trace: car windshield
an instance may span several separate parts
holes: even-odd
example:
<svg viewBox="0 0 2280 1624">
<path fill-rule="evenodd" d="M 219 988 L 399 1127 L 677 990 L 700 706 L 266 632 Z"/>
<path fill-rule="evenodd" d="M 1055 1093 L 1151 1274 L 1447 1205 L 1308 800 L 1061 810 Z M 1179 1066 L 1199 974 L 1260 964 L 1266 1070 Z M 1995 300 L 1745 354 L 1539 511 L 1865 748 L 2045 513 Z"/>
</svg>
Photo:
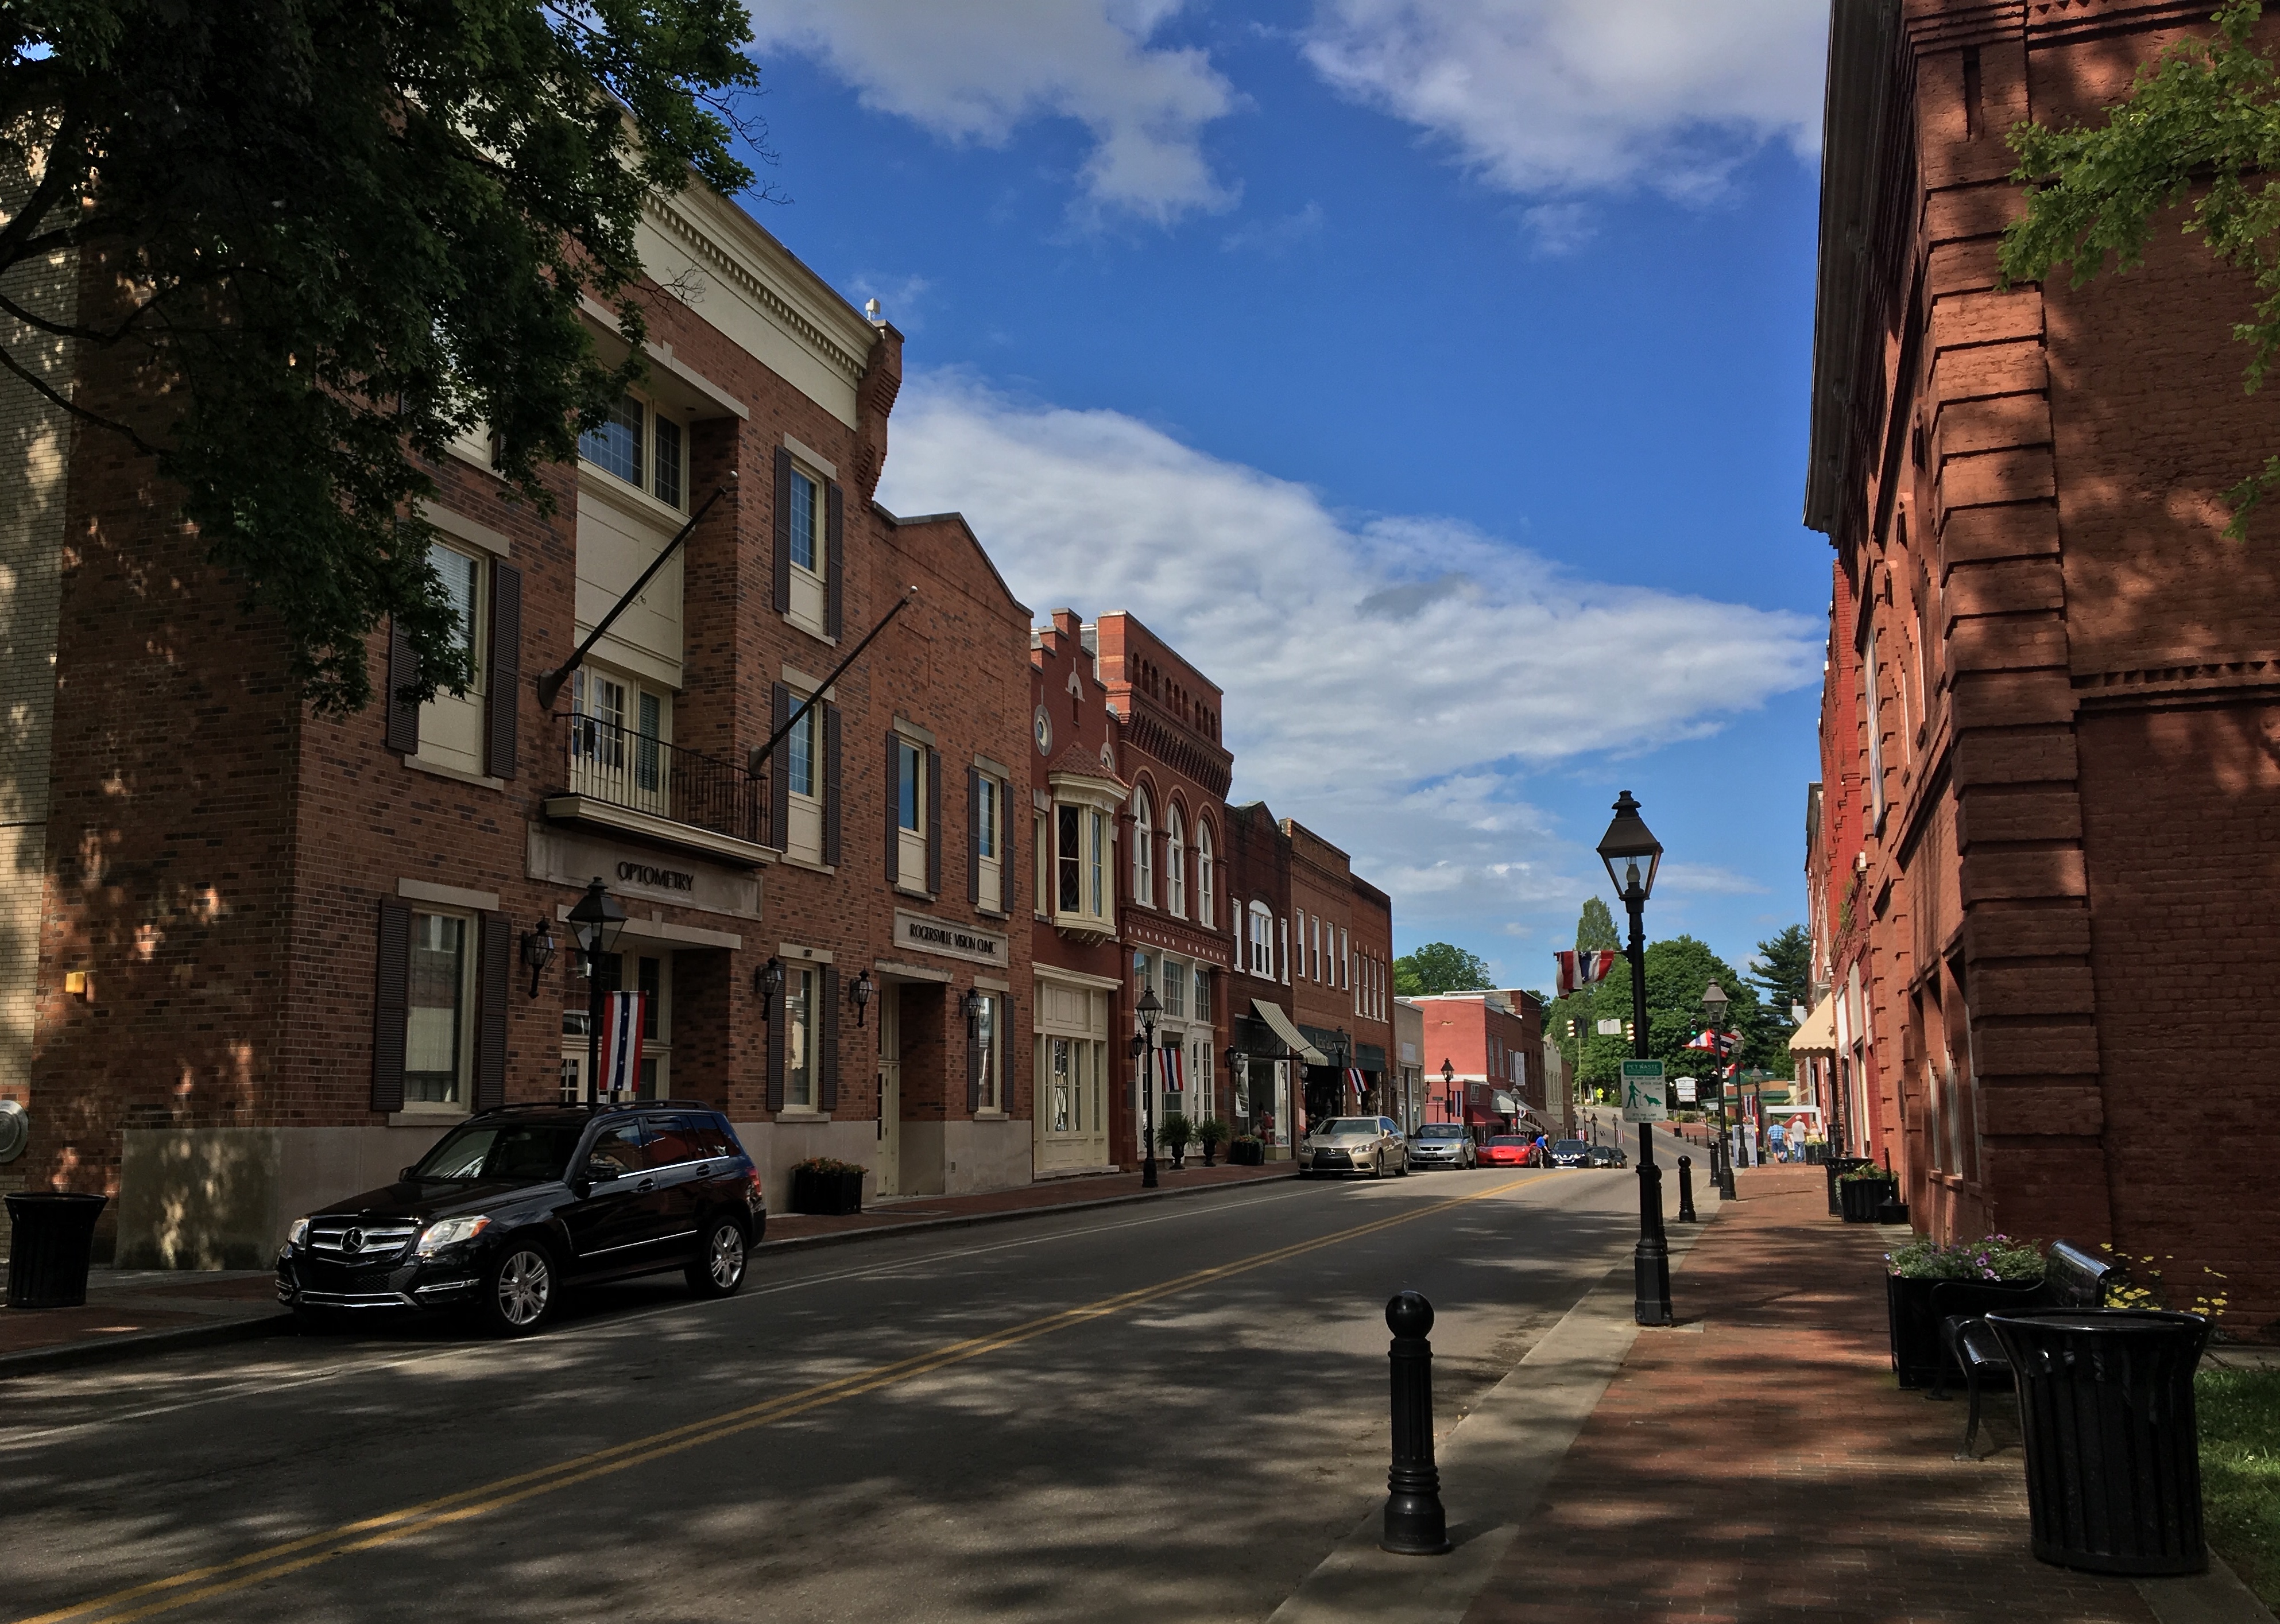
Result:
<svg viewBox="0 0 2280 1624">
<path fill-rule="evenodd" d="M 1513 1136 L 1495 1136 L 1487 1141 L 1490 1146 L 1524 1146 L 1533 1143 L 1529 1139 Z"/>
<path fill-rule="evenodd" d="M 1552 1147 L 1554 1152 L 1560 1154 L 1574 1154 L 1588 1152 L 1590 1148 L 1585 1142 L 1574 1139 L 1564 1139 L 1555 1143 Z"/>
<path fill-rule="evenodd" d="M 471 1123 L 458 1128 L 433 1148 L 413 1168 L 413 1178 L 431 1180 L 549 1180 L 562 1178 L 584 1127 L 578 1121 Z"/>
<path fill-rule="evenodd" d="M 1382 1130 L 1376 1119 L 1337 1119 L 1327 1124 L 1320 1131 L 1327 1137 L 1354 1137 L 1375 1136 Z"/>
<path fill-rule="evenodd" d="M 1466 1136 L 1466 1130 L 1462 1125 L 1452 1123 L 1437 1123 L 1422 1126 L 1414 1136 L 1423 1139 L 1459 1139 Z"/>
</svg>

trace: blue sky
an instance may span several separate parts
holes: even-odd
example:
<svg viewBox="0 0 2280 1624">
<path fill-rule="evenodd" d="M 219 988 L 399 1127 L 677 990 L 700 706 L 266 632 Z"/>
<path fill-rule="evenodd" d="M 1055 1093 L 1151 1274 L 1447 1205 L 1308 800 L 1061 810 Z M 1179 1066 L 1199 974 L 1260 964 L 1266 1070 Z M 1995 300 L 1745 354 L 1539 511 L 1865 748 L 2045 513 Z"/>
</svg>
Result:
<svg viewBox="0 0 2280 1624">
<path fill-rule="evenodd" d="M 1366 0 L 1210 4 L 1167 0 L 754 0 L 780 204 L 754 204 L 760 220 L 857 302 L 875 296 L 910 341 L 882 500 L 906 512 L 961 508 L 1033 609 L 1133 610 L 1224 685 L 1239 799 L 1259 797 L 1342 844 L 1395 898 L 1398 947 L 1447 938 L 1482 953 L 1508 984 L 1542 985 L 1598 871 L 1591 851 L 1617 789 L 1632 788 L 1668 851 L 1649 931 L 1692 930 L 1733 960 L 1802 911 L 1800 866 L 1828 588 L 1827 544 L 1800 527 L 1824 4 L 1813 0 Z"/>
</svg>

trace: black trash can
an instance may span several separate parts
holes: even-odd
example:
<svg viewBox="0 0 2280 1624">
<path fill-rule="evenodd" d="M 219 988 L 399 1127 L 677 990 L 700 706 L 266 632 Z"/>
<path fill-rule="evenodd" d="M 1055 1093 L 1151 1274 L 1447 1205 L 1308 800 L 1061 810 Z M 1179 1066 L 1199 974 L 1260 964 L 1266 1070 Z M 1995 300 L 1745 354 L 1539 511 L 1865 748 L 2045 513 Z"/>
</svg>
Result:
<svg viewBox="0 0 2280 1624">
<path fill-rule="evenodd" d="M 2089 1572 L 2143 1576 L 2194 1574 L 2207 1569 L 2193 1378 L 2209 1330 L 2201 1316 L 2159 1310 L 2053 1309 L 1986 1316 L 2016 1375 L 2030 1505 L 2032 1554 L 2045 1562 Z"/>
<path fill-rule="evenodd" d="M 1830 1216 L 1842 1216 L 1842 1209 L 1838 1179 L 1841 1174 L 1854 1168 L 1870 1165 L 1869 1158 L 1837 1156 L 1829 1156 L 1823 1162 L 1827 1180 L 1829 1212 Z"/>
<path fill-rule="evenodd" d="M 38 1309 L 81 1306 L 85 1302 L 95 1224 L 108 1198 L 103 1196 L 56 1192 L 11 1193 L 4 1198 L 12 1226 L 6 1303 L 9 1309 Z"/>
<path fill-rule="evenodd" d="M 1841 1216 L 1847 1223 L 1867 1223 L 1877 1221 L 1877 1212 L 1883 1204 L 1898 1199 L 1897 1181 L 1880 1179 L 1857 1179 L 1840 1182 L 1837 1187 L 1840 1195 Z"/>
</svg>

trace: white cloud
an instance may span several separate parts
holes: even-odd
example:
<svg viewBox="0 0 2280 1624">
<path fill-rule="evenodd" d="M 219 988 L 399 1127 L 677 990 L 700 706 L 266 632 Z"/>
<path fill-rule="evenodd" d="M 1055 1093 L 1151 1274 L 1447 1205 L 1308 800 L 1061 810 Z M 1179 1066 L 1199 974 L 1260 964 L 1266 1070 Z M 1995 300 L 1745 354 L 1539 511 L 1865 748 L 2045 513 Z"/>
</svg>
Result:
<svg viewBox="0 0 2280 1624">
<path fill-rule="evenodd" d="M 1304 53 L 1336 89 L 1418 126 L 1445 141 L 1492 185 L 1527 196 L 1645 185 L 1676 197 L 1713 194 L 1740 159 L 1768 140 L 1785 140 L 1802 156 L 1815 150 L 1822 101 L 1828 0 L 1320 0 Z"/>
<path fill-rule="evenodd" d="M 1060 116 L 1083 123 L 1095 142 L 1080 177 L 1090 204 L 1165 222 L 1190 210 L 1225 208 L 1234 196 L 1214 178 L 1200 145 L 1205 128 L 1236 108 L 1236 95 L 1202 50 L 1151 45 L 1154 34 L 1182 8 L 1179 0 L 751 0 L 754 46 L 757 51 L 788 50 L 816 57 L 857 89 L 864 105 L 909 119 L 943 139 L 1002 147 L 1028 119 Z"/>
<path fill-rule="evenodd" d="M 1221 243 L 1224 252 L 1257 252 L 1276 257 L 1320 235 L 1325 214 L 1319 202 L 1311 201 L 1290 214 L 1249 221 L 1225 235 Z"/>
<path fill-rule="evenodd" d="M 1657 874 L 1656 892 L 1706 896 L 1745 896 L 1767 894 L 1768 888 L 1760 881 L 1720 866 L 1678 862 L 1662 864 Z"/>
<path fill-rule="evenodd" d="M 1351 850 L 1362 871 L 1397 897 L 1404 915 L 1497 932 L 1515 916 L 1566 915 L 1593 889 L 1597 824 L 1573 839 L 1529 801 L 1529 778 L 1590 754 L 1601 758 L 1716 732 L 1725 716 L 1818 680 L 1823 629 L 1802 617 L 1638 588 L 1598 584 L 1453 520 L 1421 514 L 1354 520 L 1334 512 L 1309 488 L 1205 454 L 1126 414 L 1015 403 L 967 379 L 918 373 L 904 389 L 881 500 L 904 512 L 964 511 L 1013 589 L 1041 619 L 1056 607 L 1135 612 L 1226 690 L 1225 737 L 1236 757 L 1236 798 L 1262 797 Z M 1685 874 L 1691 888 L 1716 893 L 1729 878 L 1708 868 Z"/>
</svg>

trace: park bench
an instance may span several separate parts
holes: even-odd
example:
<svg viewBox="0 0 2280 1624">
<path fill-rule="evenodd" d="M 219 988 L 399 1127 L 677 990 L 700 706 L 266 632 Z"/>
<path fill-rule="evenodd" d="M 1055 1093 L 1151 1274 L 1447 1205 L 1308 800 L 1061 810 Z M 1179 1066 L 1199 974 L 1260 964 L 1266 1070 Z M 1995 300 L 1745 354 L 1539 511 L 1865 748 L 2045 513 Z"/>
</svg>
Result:
<svg viewBox="0 0 2280 1624">
<path fill-rule="evenodd" d="M 1985 1317 L 1990 1312 L 2008 1314 L 2036 1310 L 2097 1307 L 2103 1305 L 2107 1281 L 2117 1267 L 2060 1240 L 2048 1249 L 2043 1279 L 2037 1282 L 1946 1281 L 1933 1289 L 1930 1306 L 1946 1354 L 1936 1376 L 1932 1397 L 1944 1399 L 1949 1360 L 1963 1372 L 1968 1396 L 1968 1418 L 1960 1459 L 1971 1458 L 1980 1424 L 1982 1382 L 2010 1380 L 2014 1374 Z"/>
</svg>

